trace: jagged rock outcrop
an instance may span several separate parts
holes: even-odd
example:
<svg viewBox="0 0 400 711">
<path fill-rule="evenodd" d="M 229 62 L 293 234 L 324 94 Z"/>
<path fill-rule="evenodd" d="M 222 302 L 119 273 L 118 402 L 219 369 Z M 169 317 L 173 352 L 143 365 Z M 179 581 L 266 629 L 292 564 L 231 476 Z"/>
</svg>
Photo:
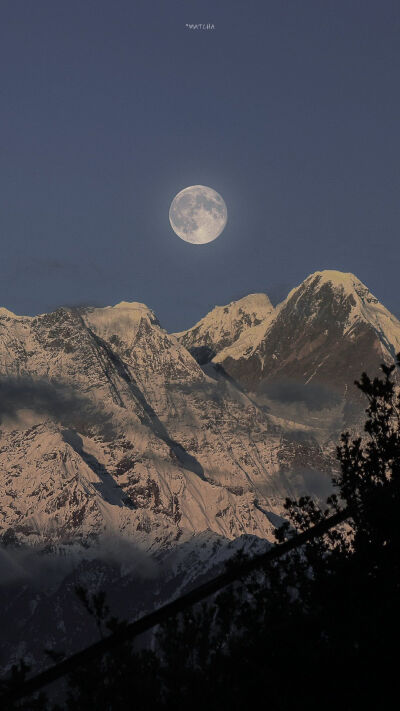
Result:
<svg viewBox="0 0 400 711">
<path fill-rule="evenodd" d="M 252 327 L 268 323 L 273 316 L 274 308 L 266 294 L 251 294 L 237 301 L 232 302 L 225 306 L 217 306 L 202 319 L 190 329 L 175 334 L 180 343 L 185 346 L 200 363 L 205 363 L 211 360 L 219 351 L 230 346 L 244 333 Z"/>
<path fill-rule="evenodd" d="M 301 401 L 324 408 L 340 407 L 343 415 L 338 424 L 339 428 L 350 423 L 359 416 L 362 399 L 354 385 L 354 380 L 359 378 L 363 370 L 375 375 L 381 362 L 393 362 L 395 355 L 400 349 L 400 322 L 375 298 L 364 284 L 352 274 L 330 271 L 322 271 L 311 275 L 288 295 L 275 311 L 274 317 L 268 324 L 249 329 L 230 346 L 220 351 L 214 358 L 214 362 L 220 364 L 228 374 L 255 396 L 259 403 L 275 401 L 293 403 Z"/>
<path fill-rule="evenodd" d="M 374 368 L 383 359 L 392 359 L 400 348 L 400 323 L 371 293 L 354 275 L 331 271 L 322 271 L 311 275 L 299 286 L 291 291 L 287 298 L 280 306 L 266 329 L 251 329 L 231 346 L 224 349 L 215 357 L 215 361 L 223 364 L 226 370 L 252 389 L 265 380 L 290 379 L 305 383 L 314 382 L 328 383 L 339 390 L 343 388 L 343 380 L 358 376 L 363 369 Z"/>
<path fill-rule="evenodd" d="M 62 309 L 36 317 L 15 317 L 9 313 L 0 315 L 0 389 L 9 405 L 3 407 L 0 458 L 1 489 L 0 506 L 0 530 L 5 541 L 57 544 L 77 540 L 87 544 L 103 535 L 117 534 L 134 540 L 147 549 L 173 545 L 177 541 L 209 529 L 231 540 L 245 533 L 271 538 L 273 516 L 282 513 L 283 498 L 290 492 L 288 460 L 283 454 L 291 445 L 282 435 L 283 430 L 217 370 L 206 374 L 176 338 L 165 333 L 153 313 L 142 304 L 123 304 L 102 309 Z M 324 466 L 327 471 L 331 463 L 327 458 Z"/>
</svg>

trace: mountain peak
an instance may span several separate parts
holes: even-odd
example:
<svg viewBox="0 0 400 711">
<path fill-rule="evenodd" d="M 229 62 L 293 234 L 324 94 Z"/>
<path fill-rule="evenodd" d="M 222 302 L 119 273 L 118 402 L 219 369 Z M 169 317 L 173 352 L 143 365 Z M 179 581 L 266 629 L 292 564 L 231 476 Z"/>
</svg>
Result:
<svg viewBox="0 0 400 711">
<path fill-rule="evenodd" d="M 269 309 L 273 308 L 269 298 L 266 293 L 251 293 L 237 300 L 230 302 L 227 306 L 223 307 L 217 307 L 213 310 L 232 307 L 241 308 L 245 307 L 257 309 Z"/>
<path fill-rule="evenodd" d="M 219 351 L 235 342 L 242 333 L 269 320 L 274 312 L 274 308 L 266 294 L 262 293 L 253 293 L 223 306 L 216 306 L 191 328 L 186 331 L 174 334 L 182 344 L 189 349 L 207 348 L 211 356 Z"/>
<path fill-rule="evenodd" d="M 323 292 L 325 303 L 329 294 L 342 303 L 347 305 L 349 324 L 359 319 L 366 321 L 376 321 L 377 312 L 384 312 L 392 317 L 360 279 L 350 272 L 342 272 L 334 270 L 324 270 L 312 273 L 299 285 L 290 291 L 287 297 L 278 308 L 281 308 L 290 303 L 304 303 L 306 299 L 312 310 L 320 300 Z"/>
<path fill-rule="evenodd" d="M 147 312 L 151 311 L 147 305 L 143 303 L 139 302 L 133 302 L 121 301 L 113 306 L 109 306 L 104 308 L 110 309 L 114 309 L 134 311 L 143 311 Z"/>
<path fill-rule="evenodd" d="M 96 314 L 99 318 L 101 314 L 106 318 L 112 317 L 113 318 L 121 317 L 124 315 L 129 315 L 129 318 L 140 320 L 141 317 L 150 315 L 155 319 L 155 314 L 146 304 L 139 302 L 132 302 L 122 301 L 114 305 L 110 305 L 102 307 L 89 306 L 84 309 L 85 312 L 92 314 Z"/>
<path fill-rule="evenodd" d="M 122 301 L 113 306 L 108 306 L 101 308 L 94 308 L 92 307 L 85 309 L 84 316 L 85 321 L 95 333 L 103 338 L 107 339 L 114 335 L 132 338 L 137 331 L 142 321 L 146 321 L 153 326 L 160 326 L 158 319 L 152 310 L 144 304 L 139 302 L 130 302 Z"/>
<path fill-rule="evenodd" d="M 314 272 L 290 292 L 285 300 L 275 309 L 273 317 L 265 329 L 261 326 L 249 329 L 232 345 L 220 351 L 214 360 L 220 363 L 230 375 L 246 386 L 254 389 L 267 380 L 308 383 L 317 381 L 339 392 L 344 387 L 341 370 L 349 375 L 345 386 L 352 389 L 354 380 L 363 369 L 373 373 L 382 361 L 392 362 L 395 355 L 400 349 L 400 323 L 354 274 L 331 270 Z"/>
<path fill-rule="evenodd" d="M 346 291 L 352 291 L 360 287 L 367 290 L 367 288 L 353 273 L 334 270 L 324 270 L 320 271 L 317 271 L 310 275 L 303 283 L 306 284 L 318 279 L 320 285 L 327 283 L 329 283 L 334 287 L 342 287 Z"/>
</svg>

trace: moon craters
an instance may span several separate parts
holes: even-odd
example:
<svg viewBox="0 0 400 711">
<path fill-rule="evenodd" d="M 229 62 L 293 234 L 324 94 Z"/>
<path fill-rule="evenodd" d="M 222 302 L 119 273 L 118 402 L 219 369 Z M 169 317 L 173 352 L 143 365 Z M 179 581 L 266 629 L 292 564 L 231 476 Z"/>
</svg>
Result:
<svg viewBox="0 0 400 711">
<path fill-rule="evenodd" d="M 185 188 L 177 194 L 171 204 L 169 212 L 169 219 L 174 232 L 182 239 L 193 244 L 204 244 L 215 240 L 221 233 L 225 227 L 227 220 L 227 209 L 223 198 L 212 188 L 200 185 Z"/>
</svg>

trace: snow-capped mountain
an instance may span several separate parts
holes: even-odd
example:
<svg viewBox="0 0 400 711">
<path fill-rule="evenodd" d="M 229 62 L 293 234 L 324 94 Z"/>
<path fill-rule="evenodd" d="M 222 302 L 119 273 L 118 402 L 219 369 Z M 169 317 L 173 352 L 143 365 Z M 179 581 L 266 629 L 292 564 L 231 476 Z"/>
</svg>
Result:
<svg viewBox="0 0 400 711">
<path fill-rule="evenodd" d="M 200 362 L 206 362 L 221 350 L 232 345 L 238 338 L 250 328 L 270 322 L 273 315 L 274 309 L 267 295 L 261 294 L 251 294 L 237 301 L 232 302 L 224 306 L 217 306 L 190 329 L 174 334 L 182 345 L 186 347 Z"/>
<path fill-rule="evenodd" d="M 169 336 L 148 306 L 135 302 L 102 308 L 62 309 L 35 317 L 16 316 L 6 309 L 0 309 L 0 547 L 12 562 L 11 586 L 17 569 L 24 567 L 25 551 L 45 549 L 67 564 L 68 572 L 49 591 L 39 594 L 29 582 L 7 606 L 7 615 L 14 616 L 21 605 L 21 638 L 32 642 L 15 650 L 15 658 L 38 645 L 41 625 L 49 607 L 57 628 L 47 646 L 69 638 L 68 617 L 73 587 L 71 560 L 86 574 L 116 593 L 115 580 L 120 580 L 122 597 L 140 588 L 150 605 L 164 601 L 205 574 L 245 541 L 272 540 L 274 527 L 284 514 L 284 498 L 306 492 L 323 497 L 330 489 L 330 473 L 335 466 L 334 445 L 325 443 L 342 426 L 344 396 L 363 369 L 372 372 L 383 359 L 389 361 L 400 348 L 400 324 L 354 275 L 319 271 L 306 279 L 274 310 L 266 296 L 252 295 L 224 307 L 217 307 L 189 331 Z M 136 577 L 115 572 L 115 554 L 132 547 L 124 562 L 143 556 L 158 573 L 138 588 Z M 318 402 L 307 418 L 299 406 L 305 391 Z M 335 394 L 340 403 L 321 411 L 321 396 Z M 128 615 L 145 609 L 136 597 Z M 36 630 L 31 640 L 23 625 Z M 112 540 L 114 553 L 103 554 Z M 77 638 L 84 643 L 84 624 Z"/>
<path fill-rule="evenodd" d="M 281 384 L 322 385 L 341 397 L 347 392 L 354 392 L 353 382 L 365 370 L 373 374 L 382 361 L 393 362 L 394 356 L 400 349 L 400 322 L 376 299 L 362 282 L 352 274 L 333 271 L 323 271 L 312 274 L 301 284 L 290 292 L 286 299 L 276 309 L 273 319 L 268 323 L 249 329 L 230 346 L 222 350 L 215 356 L 214 361 L 221 364 L 227 372 L 250 390 L 260 393 L 271 384 L 273 389 Z"/>
<path fill-rule="evenodd" d="M 1 466 L 0 531 L 5 541 L 57 543 L 68 540 L 87 542 L 110 532 L 132 538 L 146 549 L 165 547 L 210 529 L 230 540 L 245 533 L 271 538 L 274 516 L 283 514 L 282 500 L 304 485 L 304 472 L 316 472 L 317 478 L 328 473 L 333 461 L 316 443 L 319 414 L 306 420 L 297 411 L 282 409 L 282 403 L 310 398 L 329 397 L 343 409 L 343 401 L 363 369 L 373 373 L 383 359 L 389 361 L 400 348 L 400 324 L 354 275 L 328 271 L 312 274 L 274 310 L 267 297 L 253 295 L 224 307 L 218 307 L 185 334 L 167 335 L 152 311 L 143 304 L 125 302 L 106 308 L 63 309 L 35 317 L 18 317 L 3 308 L 0 313 L 0 368 Z M 182 342 L 220 349 L 213 362 L 201 367 Z M 327 440 L 332 422 L 327 418 L 318 441 Z M 236 382 L 255 395 L 249 396 Z M 344 418 L 337 416 L 339 429 Z"/>
<path fill-rule="evenodd" d="M 39 661 L 37 650 L 64 645 L 71 651 L 88 641 L 85 623 L 73 626 L 74 581 L 86 582 L 92 590 L 99 585 L 132 604 L 117 604 L 123 615 L 133 615 L 171 597 L 237 549 L 246 533 L 259 541 L 272 540 L 274 527 L 282 518 L 284 497 L 310 490 L 310 478 L 324 489 L 334 462 L 315 441 L 309 428 L 268 415 L 212 363 L 202 368 L 182 344 L 163 330 L 153 312 L 142 304 L 124 302 L 109 308 L 62 309 L 35 317 L 19 317 L 4 309 L 0 313 L 0 572 L 7 585 L 3 591 L 5 616 L 19 620 L 19 642 L 10 653 L 10 642 L 18 637 L 0 616 L 5 635 L 5 663 L 27 654 L 31 661 Z M 157 572 L 138 587 L 136 576 L 121 574 L 119 558 L 128 547 L 130 564 L 142 556 Z M 52 558 L 62 578 L 38 591 L 37 574 L 46 558 L 46 582 Z M 31 550 L 39 552 L 35 565 L 29 564 Z M 82 572 L 77 577 L 71 571 L 72 564 Z M 171 565 L 176 551 L 179 563 Z M 160 579 L 160 566 L 167 571 Z M 28 561 L 28 578 L 23 571 Z"/>
<path fill-rule="evenodd" d="M 79 540 L 86 544 L 100 535 L 119 534 L 134 540 L 147 549 L 167 546 L 208 529 L 230 540 L 245 533 L 271 538 L 273 526 L 271 520 L 282 512 L 282 500 L 291 492 L 290 475 L 296 470 L 300 450 L 302 462 L 308 455 L 310 469 L 329 471 L 330 462 L 322 456 L 315 466 L 315 443 L 292 441 L 289 430 L 270 418 L 229 381 L 211 368 L 207 375 L 180 342 L 162 329 L 153 313 L 142 304 L 123 303 L 111 308 L 79 310 L 63 309 L 36 317 L 15 317 L 9 313 L 0 316 L 0 361 L 2 405 L 0 464 L 1 468 L 0 529 L 5 541 L 36 544 Z"/>
</svg>

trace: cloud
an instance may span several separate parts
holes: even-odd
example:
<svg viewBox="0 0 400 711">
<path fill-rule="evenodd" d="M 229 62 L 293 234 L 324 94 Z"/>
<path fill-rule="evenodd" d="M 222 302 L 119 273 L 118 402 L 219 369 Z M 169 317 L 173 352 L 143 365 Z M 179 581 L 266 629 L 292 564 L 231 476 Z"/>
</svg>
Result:
<svg viewBox="0 0 400 711">
<path fill-rule="evenodd" d="M 63 274 L 70 276 L 75 275 L 79 268 L 77 265 L 57 259 L 45 258 L 40 259 L 36 258 L 29 261 L 29 273 L 33 271 L 37 274 L 45 275 L 52 274 Z M 27 272 L 27 264 L 23 267 Z"/>
<path fill-rule="evenodd" d="M 52 276 L 64 278 L 72 278 L 82 273 L 82 267 L 78 264 L 54 258 L 40 258 L 39 257 L 20 257 L 16 259 L 14 263 L 7 271 L 4 275 L 7 281 L 19 279 L 24 279 L 33 277 L 45 277 Z"/>
<path fill-rule="evenodd" d="M 21 259 L 18 265 L 18 269 L 19 273 L 34 274 L 40 276 L 61 276 L 67 278 L 78 276 L 85 274 L 89 270 L 102 276 L 103 271 L 93 262 L 81 263 L 77 263 L 61 259 L 46 257 L 30 257 L 29 260 Z"/>
<path fill-rule="evenodd" d="M 84 424 L 86 430 L 88 425 L 101 425 L 105 426 L 110 424 L 110 416 L 96 408 L 90 400 L 69 386 L 60 382 L 54 382 L 40 378 L 26 377 L 0 377 L 0 424 L 5 421 L 18 422 L 29 419 L 28 413 L 32 412 L 49 417 L 69 427 L 76 427 Z"/>
<path fill-rule="evenodd" d="M 267 499 L 275 494 L 277 489 L 281 488 L 281 494 L 286 497 L 289 491 L 290 497 L 297 498 L 304 495 L 312 496 L 321 502 L 325 502 L 327 497 L 333 493 L 334 489 L 332 481 L 332 476 L 329 472 L 318 469 L 312 469 L 308 467 L 302 467 L 297 466 L 285 469 L 275 475 L 274 480 L 270 483 L 264 483 L 257 486 L 258 492 Z"/>
<path fill-rule="evenodd" d="M 306 468 L 296 468 L 290 473 L 289 478 L 290 482 L 298 496 L 304 495 L 311 495 L 321 500 L 325 500 L 329 495 L 333 493 L 334 488 L 333 487 L 331 474 L 325 471 L 308 469 Z"/>
<path fill-rule="evenodd" d="M 0 546 L 0 583 L 1 587 L 7 586 L 19 582 L 29 582 L 38 587 L 42 586 L 51 587 L 56 584 L 66 576 L 73 568 L 72 561 L 60 556 L 53 554 L 44 554 L 44 550 L 33 550 L 26 547 L 17 548 L 10 546 L 8 547 Z"/>
<path fill-rule="evenodd" d="M 82 548 L 77 545 L 68 545 L 60 546 L 58 552 L 48 551 L 45 546 L 33 548 L 26 546 L 0 546 L 0 587 L 5 587 L 19 583 L 25 583 L 38 589 L 44 588 L 48 590 L 60 584 L 65 577 L 73 572 L 86 561 L 98 561 L 110 566 L 119 566 L 121 575 L 134 574 L 136 578 L 146 580 L 155 578 L 159 573 L 159 567 L 153 558 L 134 543 L 126 538 L 116 535 L 103 535 L 97 543 L 89 548 Z"/>
<path fill-rule="evenodd" d="M 265 382 L 261 384 L 258 390 L 258 394 L 264 395 L 273 401 L 277 401 L 283 404 L 301 404 L 311 410 L 319 410 L 334 407 L 338 405 L 340 401 L 340 397 L 338 393 L 322 384 L 314 383 L 305 384 L 294 381 L 282 381 L 280 382 Z"/>
</svg>

